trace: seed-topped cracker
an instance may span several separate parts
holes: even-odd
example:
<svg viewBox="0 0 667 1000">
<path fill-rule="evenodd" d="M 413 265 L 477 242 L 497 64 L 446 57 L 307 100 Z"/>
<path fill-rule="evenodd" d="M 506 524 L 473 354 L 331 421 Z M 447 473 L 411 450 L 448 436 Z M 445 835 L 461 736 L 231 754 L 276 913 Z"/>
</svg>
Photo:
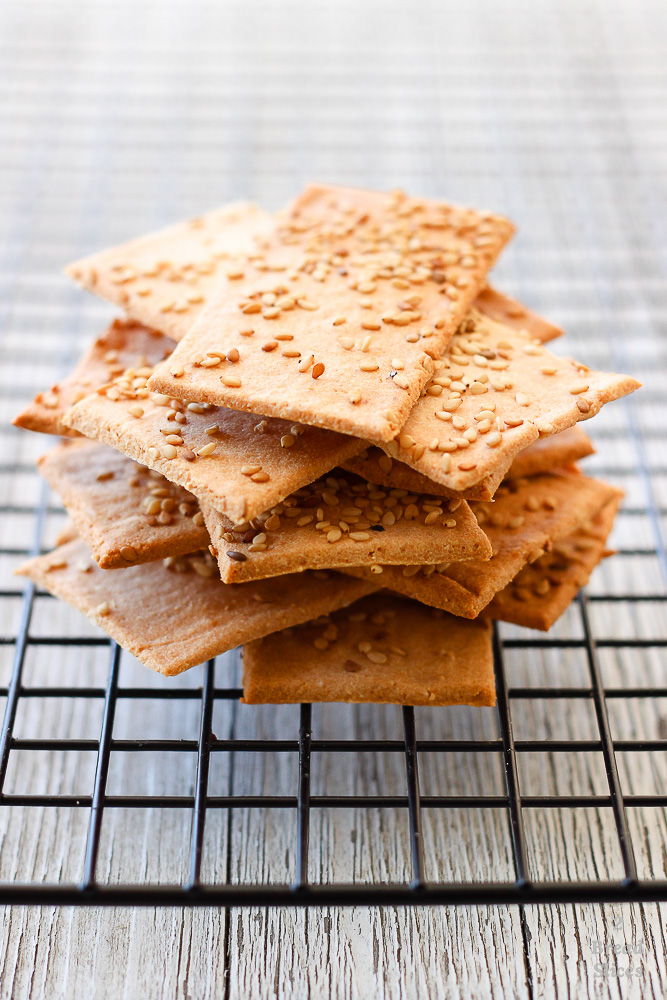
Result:
<svg viewBox="0 0 667 1000">
<path fill-rule="evenodd" d="M 229 583 L 262 578 L 308 569 L 380 564 L 437 563 L 447 560 L 482 559 L 491 557 L 491 546 L 466 502 L 379 488 L 339 470 L 297 491 L 259 517 L 235 526 L 213 509 L 203 505 L 202 510 L 214 553 L 217 557 L 223 581 Z"/>
<path fill-rule="evenodd" d="M 535 561 L 558 540 L 566 537 L 597 514 L 606 505 L 623 495 L 615 487 L 586 477 L 574 471 L 544 474 L 523 480 L 509 480 L 500 487 L 493 503 L 471 502 L 472 507 L 493 548 L 493 556 L 487 563 L 474 560 L 448 564 L 404 567 L 386 566 L 378 576 L 376 566 L 373 578 L 388 588 L 465 618 L 475 618 L 497 593 L 509 584 L 525 564 Z M 353 575 L 370 578 L 370 571 L 364 567 L 344 569 Z"/>
<path fill-rule="evenodd" d="M 469 622 L 383 592 L 363 599 L 348 608 L 303 626 L 293 627 L 243 646 L 244 703 L 357 702 L 423 705 L 495 705 L 495 693 L 491 633 L 488 622 Z"/>
<path fill-rule="evenodd" d="M 456 494 L 441 483 L 437 483 L 403 463 L 395 460 L 377 447 L 370 447 L 344 463 L 344 468 L 373 483 L 419 493 L 430 493 L 436 496 L 447 497 L 458 496 L 467 499 L 489 499 L 487 492 L 496 490 L 495 477 L 486 480 L 484 486 L 479 484 L 462 494 Z M 569 466 L 594 452 L 592 443 L 586 434 L 576 425 L 556 434 L 539 439 L 516 455 L 503 478 L 519 478 Z"/>
<path fill-rule="evenodd" d="M 518 453 L 540 437 L 554 434 L 596 414 L 603 404 L 634 391 L 640 385 L 633 377 L 593 371 L 581 363 L 554 356 L 526 331 L 510 328 L 472 311 L 452 340 L 438 366 L 438 370 L 425 389 L 399 435 L 382 447 L 392 456 L 459 494 L 494 477 L 500 467 L 505 471 Z"/>
<path fill-rule="evenodd" d="M 476 309 L 492 319 L 509 326 L 527 331 L 533 338 L 543 343 L 557 338 L 563 335 L 564 330 L 530 309 L 522 303 L 487 285 L 479 292 L 474 304 Z"/>
<path fill-rule="evenodd" d="M 514 227 L 505 219 L 439 202 L 410 198 L 399 192 L 391 194 L 313 185 L 292 203 L 254 253 L 238 263 L 238 270 L 220 281 L 218 299 L 208 304 L 176 349 L 170 363 L 156 371 L 150 387 L 164 393 L 303 422 L 378 441 L 390 441 L 403 424 L 448 341 L 474 301 L 488 271 L 512 233 Z"/>
<path fill-rule="evenodd" d="M 126 370 L 75 405 L 63 418 L 65 425 L 118 450 L 135 461 L 159 472 L 226 515 L 235 523 L 258 515 L 299 488 L 316 479 L 363 448 L 363 442 L 325 430 L 258 416 L 205 403 L 186 403 L 149 390 L 146 383 L 153 369 L 146 367 Z"/>
<path fill-rule="evenodd" d="M 376 588 L 376 584 L 353 580 L 335 573 L 320 572 L 297 574 L 277 580 L 259 581 L 238 586 L 229 586 L 220 581 L 215 563 L 208 553 L 186 556 L 131 567 L 121 573 L 107 573 L 94 564 L 83 540 L 75 540 L 48 554 L 29 560 L 16 571 L 79 610 L 149 668 L 170 676 L 263 635 L 326 614 L 360 598 Z"/>
<path fill-rule="evenodd" d="M 156 331 L 131 321 L 115 320 L 103 335 L 92 342 L 74 369 L 67 377 L 47 391 L 38 393 L 35 399 L 13 420 L 16 426 L 43 433 L 67 436 L 78 436 L 78 432 L 62 424 L 62 416 L 76 403 L 129 368 L 140 368 L 156 365 L 167 357 L 173 349 L 173 342 Z"/>
<path fill-rule="evenodd" d="M 98 565 L 104 569 L 125 568 L 132 565 L 205 549 L 210 541 L 196 498 L 180 486 L 170 482 L 158 473 L 139 465 L 119 452 L 98 442 L 82 439 L 57 447 L 39 459 L 38 467 L 51 486 L 60 496 L 81 537 L 86 541 Z"/>
<path fill-rule="evenodd" d="M 235 273 L 237 255 L 252 252 L 255 238 L 268 232 L 273 226 L 273 217 L 250 204 L 238 203 L 225 206 L 201 216 L 92 255 L 69 266 L 66 271 L 78 284 L 123 308 L 129 317 L 163 332 L 173 340 L 179 340 L 187 332 L 226 274 Z"/>
<path fill-rule="evenodd" d="M 607 539 L 612 529 L 620 498 L 614 498 L 600 510 L 598 514 L 567 537 L 555 542 L 551 551 L 545 553 L 534 562 L 523 567 L 509 585 L 496 594 L 482 614 L 486 617 L 513 623 L 526 627 L 547 631 L 567 608 L 578 592 L 588 581 L 593 570 L 606 557 L 612 554 L 606 547 Z"/>
</svg>

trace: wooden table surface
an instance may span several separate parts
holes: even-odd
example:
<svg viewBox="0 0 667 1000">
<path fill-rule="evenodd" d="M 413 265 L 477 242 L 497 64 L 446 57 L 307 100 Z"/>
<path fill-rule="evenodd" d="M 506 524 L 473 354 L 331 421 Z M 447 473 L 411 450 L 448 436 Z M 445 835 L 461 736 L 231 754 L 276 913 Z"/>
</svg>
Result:
<svg viewBox="0 0 667 1000">
<path fill-rule="evenodd" d="M 496 283 L 567 328 L 569 337 L 555 348 L 597 366 L 632 372 L 646 385 L 640 395 L 607 408 L 590 426 L 598 451 L 586 464 L 628 491 L 613 543 L 625 552 L 598 569 L 587 591 L 593 595 L 665 594 L 664 535 L 667 510 L 665 213 L 667 42 L 664 4 L 554 0 L 526 4 L 415 2 L 248 2 L 6 0 L 0 7 L 0 591 L 0 687 L 8 684 L 23 598 L 12 571 L 32 544 L 40 484 L 31 464 L 51 443 L 8 425 L 24 401 L 68 371 L 86 340 L 102 329 L 112 311 L 72 287 L 61 275 L 63 264 L 85 252 L 242 196 L 275 208 L 311 179 L 408 190 L 493 208 L 516 219 L 520 232 L 497 268 Z M 5 908 L 0 929 L 0 996 L 16 998 L 161 998 L 664 997 L 667 987 L 664 904 L 272 910 Z M 411 875 L 406 809 L 313 809 L 309 875 L 313 882 L 407 881 Z M 295 876 L 295 809 L 211 809 L 205 831 L 203 878 L 209 882 L 286 882 Z M 536 880 L 620 879 L 624 873 L 610 808 L 524 809 L 529 875 Z M 187 878 L 191 811 L 106 809 L 96 877 L 103 883 L 177 882 Z M 0 804 L 0 880 L 76 882 L 83 868 L 89 809 Z M 506 809 L 424 809 L 426 878 L 447 881 L 512 881 L 515 871 Z M 405 795 L 405 763 L 401 753 L 314 754 L 314 795 Z M 14 750 L 10 754 L 4 793 L 91 795 L 96 752 Z M 602 753 L 520 753 L 519 781 L 525 795 L 608 795 Z M 195 753 L 115 753 L 111 757 L 108 794 L 193 795 Z M 209 794 L 296 794 L 296 753 L 213 754 Z M 504 795 L 502 756 L 494 751 L 420 755 L 422 794 Z M 105 686 L 109 667 L 108 647 L 29 645 L 23 674 L 25 685 Z M 511 705 L 518 740 L 600 738 L 591 699 L 529 699 Z M 99 739 L 102 700 L 22 698 L 14 736 Z M 197 739 L 201 702 L 120 700 L 112 734 L 119 739 Z M 507 671 L 511 686 L 589 686 L 582 648 L 508 650 Z M 313 709 L 314 737 L 342 739 L 403 738 L 399 707 L 325 705 Z M 593 637 L 667 637 L 667 603 L 599 600 L 590 606 Z M 296 739 L 298 707 L 258 708 L 220 701 L 212 725 L 218 738 Z M 602 680 L 608 687 L 666 685 L 665 648 L 600 648 Z M 416 714 L 419 739 L 495 739 L 500 731 L 494 709 L 419 709 Z M 663 808 L 630 806 L 627 815 L 641 878 L 667 878 L 667 817 Z M 667 699 L 616 698 L 606 701 L 613 738 L 667 740 Z M 616 754 L 622 789 L 626 795 L 667 795 L 665 751 L 625 750 Z M 79 637 L 99 634 L 71 609 L 39 596 L 32 612 L 31 636 Z M 123 656 L 121 686 L 199 688 L 202 667 L 167 682 Z M 575 605 L 554 628 L 561 638 L 581 637 L 581 611 Z M 238 683 L 238 659 L 230 653 L 215 666 L 219 685 Z M 63 518 L 52 496 L 43 541 L 50 544 Z M 503 637 L 533 635 L 503 626 Z"/>
</svg>

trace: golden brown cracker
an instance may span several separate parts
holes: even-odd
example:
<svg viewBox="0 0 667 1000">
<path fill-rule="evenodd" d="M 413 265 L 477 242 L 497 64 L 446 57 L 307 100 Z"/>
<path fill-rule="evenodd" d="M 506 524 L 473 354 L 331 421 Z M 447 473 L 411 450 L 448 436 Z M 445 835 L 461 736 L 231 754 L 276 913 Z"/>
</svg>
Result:
<svg viewBox="0 0 667 1000">
<path fill-rule="evenodd" d="M 208 547 L 209 538 L 197 500 L 187 491 L 103 444 L 83 439 L 57 447 L 39 459 L 38 467 L 51 486 L 60 496 L 80 535 L 87 543 L 98 565 L 104 569 L 124 568 L 136 564 L 196 551 Z"/>
<path fill-rule="evenodd" d="M 488 270 L 514 229 L 507 220 L 438 202 L 353 189 L 311 185 L 289 206 L 256 254 L 239 263 L 237 274 L 221 281 L 218 298 L 207 306 L 175 350 L 172 360 L 153 375 L 150 387 L 168 394 L 294 420 L 377 441 L 390 441 L 404 422 L 452 334 L 472 304 Z"/>
<path fill-rule="evenodd" d="M 633 377 L 593 371 L 576 362 L 555 357 L 525 331 L 512 329 L 475 313 L 463 323 L 448 348 L 435 375 L 413 409 L 403 429 L 393 442 L 382 446 L 388 454 L 455 492 L 465 492 L 501 468 L 506 470 L 519 452 L 542 436 L 552 435 L 596 414 L 604 403 L 634 391 L 640 385 Z"/>
<path fill-rule="evenodd" d="M 161 334 L 131 321 L 115 320 L 102 336 L 93 341 L 72 372 L 48 391 L 39 393 L 13 421 L 16 426 L 43 433 L 67 436 L 78 436 L 78 432 L 62 424 L 62 417 L 73 405 L 128 368 L 139 368 L 146 365 L 153 366 L 162 361 L 173 350 L 173 343 Z"/>
<path fill-rule="evenodd" d="M 267 232 L 273 225 L 272 217 L 251 204 L 235 203 L 79 260 L 68 267 L 67 272 L 78 284 L 123 308 L 130 318 L 161 331 L 175 342 L 183 337 L 228 271 L 233 269 L 236 255 L 251 252 L 255 238 Z"/>
<path fill-rule="evenodd" d="M 588 581 L 595 567 L 610 553 L 605 546 L 612 528 L 621 498 L 613 498 L 591 520 L 566 537 L 555 542 L 551 551 L 544 554 L 531 564 L 524 566 L 510 584 L 496 594 L 482 614 L 486 617 L 545 631 L 553 625 Z"/>
<path fill-rule="evenodd" d="M 161 561 L 131 567 L 120 573 L 107 573 L 95 565 L 83 540 L 76 540 L 48 554 L 29 560 L 16 571 L 80 611 L 149 668 L 170 676 L 253 639 L 330 612 L 376 589 L 373 583 L 354 581 L 335 573 L 314 572 L 239 585 L 226 585 L 220 581 L 215 563 L 208 553 L 170 559 L 168 567 Z"/>
<path fill-rule="evenodd" d="M 534 338 L 543 343 L 559 337 L 563 335 L 563 330 L 543 317 L 529 309 L 522 303 L 487 285 L 478 294 L 475 304 L 475 308 L 492 319 L 511 327 L 526 330 Z"/>
<path fill-rule="evenodd" d="M 144 368 L 125 372 L 75 405 L 62 419 L 67 425 L 120 451 L 135 461 L 157 471 L 229 517 L 234 523 L 256 516 L 302 486 L 312 481 L 363 448 L 363 441 L 328 431 L 205 404 L 185 403 L 148 390 L 145 385 L 151 369 Z"/>
<path fill-rule="evenodd" d="M 470 561 L 430 566 L 383 567 L 382 574 L 372 576 L 386 587 L 436 607 L 467 618 L 475 618 L 497 593 L 509 583 L 526 563 L 538 558 L 556 541 L 570 534 L 580 525 L 587 522 L 607 504 L 622 495 L 617 489 L 572 471 L 561 471 L 522 480 L 509 480 L 500 487 L 492 504 L 474 501 L 471 505 L 492 545 L 494 554 L 488 562 Z M 344 570 L 362 578 L 370 578 L 369 570 L 363 567 Z"/>
<path fill-rule="evenodd" d="M 402 490 L 384 490 L 335 469 L 331 474 L 301 489 L 257 518 L 234 527 L 219 513 L 203 504 L 202 510 L 224 582 L 229 583 L 262 578 L 308 569 L 331 568 L 353 565 L 424 563 L 491 557 L 491 546 L 466 502 L 412 494 Z"/>
<path fill-rule="evenodd" d="M 243 699 L 245 703 L 362 702 L 421 705 L 495 705 L 495 692 L 491 632 L 488 622 L 469 622 L 383 592 L 363 599 L 348 608 L 306 625 L 287 629 L 243 646 Z"/>
</svg>

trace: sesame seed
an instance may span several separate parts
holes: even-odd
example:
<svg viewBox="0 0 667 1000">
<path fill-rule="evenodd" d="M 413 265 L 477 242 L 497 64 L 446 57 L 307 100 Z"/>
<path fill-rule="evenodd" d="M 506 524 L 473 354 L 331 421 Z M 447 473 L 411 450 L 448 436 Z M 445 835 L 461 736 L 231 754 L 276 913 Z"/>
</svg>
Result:
<svg viewBox="0 0 667 1000">
<path fill-rule="evenodd" d="M 144 413 L 143 407 L 136 405 L 132 405 L 134 406 L 129 407 L 127 412 L 132 416 L 136 418 L 140 418 Z"/>
<path fill-rule="evenodd" d="M 501 443 L 502 437 L 501 432 L 496 431 L 491 433 L 486 437 L 485 442 L 488 447 L 495 447 Z"/>
<path fill-rule="evenodd" d="M 555 375 L 557 372 L 557 368 L 554 366 L 542 366 L 540 369 L 541 373 L 545 375 Z"/>
<path fill-rule="evenodd" d="M 239 551 L 233 550 L 227 550 L 225 554 L 230 559 L 237 562 L 244 562 L 247 560 L 247 556 Z"/>
<path fill-rule="evenodd" d="M 161 450 L 162 457 L 168 460 L 173 459 L 177 456 L 177 448 L 170 444 L 165 444 Z"/>
<path fill-rule="evenodd" d="M 396 374 L 393 379 L 394 384 L 398 386 L 403 389 L 408 389 L 410 385 L 409 381 L 405 377 L 400 374 Z"/>
<path fill-rule="evenodd" d="M 353 531 L 355 532 L 350 532 L 349 537 L 355 541 L 364 541 L 369 540 L 371 536 L 367 532 L 361 531 Z"/>
<path fill-rule="evenodd" d="M 588 390 L 589 389 L 589 385 L 585 383 L 577 383 L 569 388 L 569 392 L 573 395 L 577 395 Z"/>
<path fill-rule="evenodd" d="M 386 663 L 388 658 L 385 654 L 378 651 L 374 651 L 370 650 L 365 654 L 370 661 L 377 664 L 382 664 Z"/>
<path fill-rule="evenodd" d="M 242 383 L 240 378 L 235 377 L 226 375 L 221 375 L 220 380 L 226 387 L 230 387 L 235 388 L 241 387 Z"/>
<path fill-rule="evenodd" d="M 326 536 L 327 540 L 331 543 L 338 541 L 342 536 L 342 531 L 338 528 L 334 527 L 328 531 Z"/>
<path fill-rule="evenodd" d="M 270 477 L 268 473 L 264 472 L 257 472 L 250 477 L 253 482 L 257 483 L 261 483 L 269 481 Z"/>
<path fill-rule="evenodd" d="M 133 562 L 137 560 L 138 556 L 136 551 L 133 546 L 124 546 L 120 549 L 120 553 L 123 559 L 129 562 Z"/>
<path fill-rule="evenodd" d="M 362 362 L 359 367 L 361 371 L 366 372 L 372 372 L 378 370 L 379 366 L 376 362 Z"/>
<path fill-rule="evenodd" d="M 361 391 L 357 388 L 351 390 L 348 396 L 350 403 L 355 404 L 360 403 L 362 396 Z"/>
<path fill-rule="evenodd" d="M 283 448 L 288 448 L 292 446 L 295 442 L 295 438 L 290 434 L 281 436 L 280 443 Z"/>
<path fill-rule="evenodd" d="M 216 447 L 216 442 L 210 442 L 202 447 L 195 452 L 200 457 L 206 457 L 210 455 L 215 451 Z"/>
<path fill-rule="evenodd" d="M 199 363 L 201 367 L 213 367 L 217 366 L 221 363 L 222 359 L 219 357 L 207 357 L 202 359 Z"/>
<path fill-rule="evenodd" d="M 100 616 L 106 616 L 110 614 L 111 609 L 109 604 L 106 600 L 98 605 L 95 609 L 95 613 Z"/>
<path fill-rule="evenodd" d="M 323 374 L 325 370 L 325 366 L 322 362 L 318 362 L 312 367 L 311 375 L 313 379 L 317 379 Z"/>
<path fill-rule="evenodd" d="M 482 383 L 478 381 L 475 381 L 470 384 L 469 388 L 469 392 L 474 395 L 482 394 L 488 391 L 487 387 Z"/>
<path fill-rule="evenodd" d="M 278 341 L 273 340 L 263 344 L 261 350 L 268 353 L 273 351 L 278 348 Z"/>
<path fill-rule="evenodd" d="M 253 464 L 242 465 L 240 470 L 243 475 L 250 476 L 254 475 L 256 473 L 261 471 L 262 466 L 258 464 L 252 465 Z"/>
<path fill-rule="evenodd" d="M 194 514 L 192 520 L 194 525 L 200 527 L 204 525 L 204 518 L 202 513 L 199 511 Z"/>
<path fill-rule="evenodd" d="M 239 362 L 240 356 L 239 352 L 237 348 L 233 348 L 227 352 L 227 360 L 233 363 Z"/>
<path fill-rule="evenodd" d="M 451 454 L 444 454 L 441 459 L 441 467 L 442 471 L 446 473 L 450 471 L 451 467 Z"/>
<path fill-rule="evenodd" d="M 591 407 L 587 400 L 583 399 L 584 398 L 580 398 L 576 400 L 576 404 L 580 412 L 584 413 L 588 413 Z"/>
<path fill-rule="evenodd" d="M 553 424 L 543 419 L 539 419 L 535 421 L 535 425 L 539 431 L 543 434 L 549 434 L 553 433 L 555 429 Z"/>
<path fill-rule="evenodd" d="M 307 357 L 302 359 L 299 363 L 297 367 L 299 372 L 307 372 L 313 363 L 314 361 L 314 357 L 312 354 Z"/>
</svg>

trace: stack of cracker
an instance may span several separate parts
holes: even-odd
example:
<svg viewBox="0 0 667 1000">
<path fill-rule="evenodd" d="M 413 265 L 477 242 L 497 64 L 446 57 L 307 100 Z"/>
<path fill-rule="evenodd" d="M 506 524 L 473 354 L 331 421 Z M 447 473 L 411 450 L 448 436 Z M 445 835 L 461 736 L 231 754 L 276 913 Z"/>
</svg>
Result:
<svg viewBox="0 0 667 1000">
<path fill-rule="evenodd" d="M 81 260 L 67 269 L 73 280 L 125 310 L 62 382 L 38 396 L 15 420 L 19 426 L 64 437 L 38 466 L 69 512 L 73 526 L 54 551 L 25 563 L 18 571 L 83 612 L 148 667 L 170 676 L 242 643 L 246 702 L 371 701 L 413 704 L 494 704 L 491 619 L 548 630 L 607 552 L 606 543 L 621 497 L 618 489 L 580 474 L 575 463 L 593 450 L 577 423 L 639 386 L 631 377 L 592 371 L 583 363 L 554 356 L 544 344 L 562 331 L 488 285 L 487 274 L 514 230 L 504 217 L 403 195 L 311 185 L 276 217 L 247 205 L 235 205 Z"/>
</svg>

